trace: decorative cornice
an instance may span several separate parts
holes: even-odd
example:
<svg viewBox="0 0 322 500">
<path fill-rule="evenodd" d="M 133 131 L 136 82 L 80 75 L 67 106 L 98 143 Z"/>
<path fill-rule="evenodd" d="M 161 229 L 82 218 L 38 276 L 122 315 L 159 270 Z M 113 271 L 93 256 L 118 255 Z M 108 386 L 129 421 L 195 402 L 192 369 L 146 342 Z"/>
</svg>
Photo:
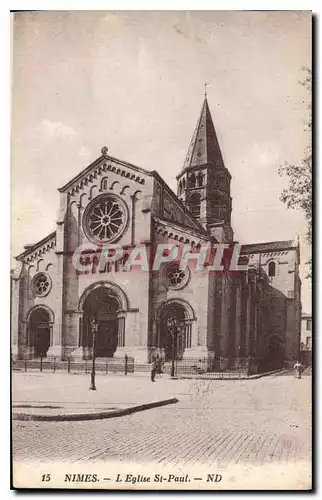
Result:
<svg viewBox="0 0 322 500">
<path fill-rule="evenodd" d="M 156 228 L 156 234 L 161 234 L 165 237 L 167 237 L 177 241 L 181 243 L 188 244 L 192 245 L 194 243 L 196 247 L 199 244 L 205 243 L 209 242 L 209 238 L 203 234 L 201 234 L 186 227 L 182 227 L 174 223 L 161 219 L 157 217 L 152 218 Z"/>
<path fill-rule="evenodd" d="M 30 247 L 16 257 L 16 260 L 21 261 L 28 263 L 36 258 L 41 256 L 49 251 L 55 247 L 56 243 L 56 230 L 46 237 Z"/>
<path fill-rule="evenodd" d="M 144 184 L 146 175 L 151 176 L 151 172 L 147 171 L 136 166 L 105 154 L 98 158 L 87 167 L 83 171 L 62 187 L 57 190 L 62 193 L 67 192 L 72 195 L 73 194 L 80 191 L 85 186 L 92 182 L 103 172 L 112 172 L 122 177 L 127 178 L 139 184 Z M 111 163 L 117 164 L 115 165 L 117 166 L 109 164 Z M 134 169 L 136 173 L 132 173 Z"/>
</svg>

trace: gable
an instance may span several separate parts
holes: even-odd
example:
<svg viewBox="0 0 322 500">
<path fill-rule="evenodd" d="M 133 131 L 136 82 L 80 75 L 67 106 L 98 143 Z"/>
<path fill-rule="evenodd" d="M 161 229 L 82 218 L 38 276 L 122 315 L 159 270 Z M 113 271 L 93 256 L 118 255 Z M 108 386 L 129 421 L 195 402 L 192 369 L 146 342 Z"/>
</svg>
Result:
<svg viewBox="0 0 322 500">
<path fill-rule="evenodd" d="M 112 172 L 121 178 L 128 179 L 140 185 L 144 185 L 146 181 L 146 177 L 152 174 L 148 171 L 140 168 L 136 166 L 105 154 L 103 154 L 93 162 L 70 181 L 57 190 L 62 193 L 66 193 L 73 194 L 78 192 L 96 180 L 97 178 L 105 173 Z"/>
<path fill-rule="evenodd" d="M 114 190 L 114 186 L 118 184 L 118 188 L 122 185 L 121 195 L 126 188 L 130 188 L 127 193 L 133 196 L 133 193 L 141 193 L 141 197 L 144 198 L 143 203 L 142 211 L 147 212 L 151 210 L 153 215 L 165 220 L 173 222 L 201 233 L 206 234 L 204 229 L 192 215 L 187 208 L 182 202 L 173 192 L 156 171 L 149 171 L 107 155 L 105 149 L 102 147 L 102 155 L 93 162 L 69 182 L 59 189 L 62 195 L 69 195 L 71 201 L 73 200 L 77 201 L 82 192 L 88 193 L 89 200 L 101 192 L 108 190 Z M 65 202 L 60 219 L 62 221 L 66 212 L 67 206 Z M 127 182 L 133 187 L 126 186 Z M 77 202 L 81 202 L 81 197 Z"/>
<path fill-rule="evenodd" d="M 25 245 L 25 251 L 18 255 L 16 258 L 17 261 L 22 261 L 27 263 L 31 263 L 43 257 L 46 253 L 51 251 L 51 250 L 55 249 L 56 241 L 56 230 L 38 242 L 32 245 Z"/>
</svg>

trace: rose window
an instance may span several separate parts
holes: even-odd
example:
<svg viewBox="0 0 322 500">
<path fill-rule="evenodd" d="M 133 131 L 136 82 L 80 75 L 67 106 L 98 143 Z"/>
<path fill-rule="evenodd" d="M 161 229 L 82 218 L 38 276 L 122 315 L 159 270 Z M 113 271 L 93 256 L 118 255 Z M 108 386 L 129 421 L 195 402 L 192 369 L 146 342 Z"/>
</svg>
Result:
<svg viewBox="0 0 322 500">
<path fill-rule="evenodd" d="M 123 200 L 115 195 L 109 194 L 97 197 L 87 208 L 84 217 L 84 229 L 86 234 L 89 239 L 104 242 L 111 242 L 120 237 L 126 226 L 128 215 L 126 205 Z"/>
<path fill-rule="evenodd" d="M 33 288 L 36 295 L 41 297 L 46 296 L 49 292 L 51 288 L 51 281 L 49 277 L 49 276 L 44 273 L 39 273 L 34 277 L 33 284 Z"/>
<path fill-rule="evenodd" d="M 189 279 L 190 273 L 188 267 L 185 269 L 180 269 L 179 264 L 175 263 L 166 267 L 165 272 L 165 284 L 166 288 L 177 290 L 183 288 L 187 283 Z"/>
</svg>

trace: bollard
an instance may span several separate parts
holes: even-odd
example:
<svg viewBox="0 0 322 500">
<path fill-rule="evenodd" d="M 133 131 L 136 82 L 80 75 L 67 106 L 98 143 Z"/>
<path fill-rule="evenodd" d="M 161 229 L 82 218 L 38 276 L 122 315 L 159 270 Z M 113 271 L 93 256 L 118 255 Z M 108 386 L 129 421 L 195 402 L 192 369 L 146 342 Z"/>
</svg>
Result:
<svg viewBox="0 0 322 500">
<path fill-rule="evenodd" d="M 128 357 L 126 353 L 125 355 L 125 375 L 127 375 L 128 371 Z"/>
<path fill-rule="evenodd" d="M 55 363 L 55 360 L 56 358 L 54 355 L 54 359 L 53 370 L 54 374 L 56 369 Z"/>
<path fill-rule="evenodd" d="M 40 359 L 40 372 L 42 372 L 43 366 L 43 359 L 41 354 Z"/>
<path fill-rule="evenodd" d="M 70 356 L 68 356 L 68 373 L 70 373 Z"/>
<path fill-rule="evenodd" d="M 87 368 L 87 357 L 85 360 L 85 373 L 87 374 L 88 373 Z"/>
<path fill-rule="evenodd" d="M 27 370 L 27 358 L 25 358 L 25 373 Z"/>
<path fill-rule="evenodd" d="M 105 372 L 107 375 L 108 371 L 108 361 L 106 357 L 106 368 Z"/>
</svg>

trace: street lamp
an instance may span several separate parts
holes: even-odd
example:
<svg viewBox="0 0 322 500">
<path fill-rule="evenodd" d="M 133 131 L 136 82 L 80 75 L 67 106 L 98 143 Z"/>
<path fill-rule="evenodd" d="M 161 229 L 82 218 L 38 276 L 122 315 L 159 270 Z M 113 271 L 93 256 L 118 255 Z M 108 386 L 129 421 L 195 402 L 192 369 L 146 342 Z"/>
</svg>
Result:
<svg viewBox="0 0 322 500">
<path fill-rule="evenodd" d="M 90 319 L 90 323 L 92 332 L 92 362 L 91 379 L 90 390 L 96 390 L 95 381 L 95 354 L 96 336 L 98 328 L 98 324 L 94 317 Z"/>
<path fill-rule="evenodd" d="M 167 320 L 168 332 L 171 333 L 172 337 L 172 356 L 171 373 L 171 377 L 175 377 L 175 362 L 177 351 L 177 345 L 178 333 L 180 332 L 179 323 L 176 317 L 172 316 L 168 316 Z"/>
</svg>

